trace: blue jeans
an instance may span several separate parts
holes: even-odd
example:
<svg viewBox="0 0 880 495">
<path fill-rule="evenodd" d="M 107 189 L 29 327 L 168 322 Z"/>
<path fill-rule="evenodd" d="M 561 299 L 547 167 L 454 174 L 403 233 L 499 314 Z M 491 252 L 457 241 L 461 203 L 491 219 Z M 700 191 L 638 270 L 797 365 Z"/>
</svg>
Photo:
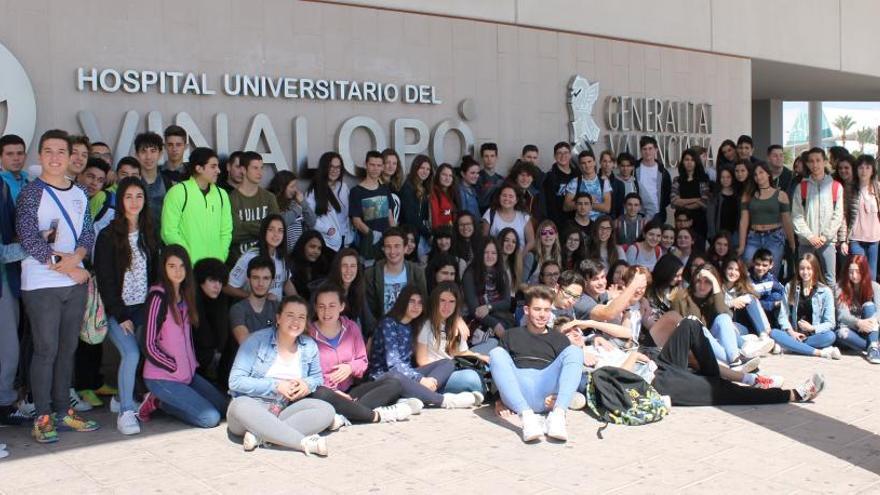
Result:
<svg viewBox="0 0 880 495">
<path fill-rule="evenodd" d="M 482 382 L 479 375 L 475 370 L 469 369 L 461 369 L 453 372 L 450 376 L 443 390 L 444 393 L 472 392 L 484 392 Z"/>
<path fill-rule="evenodd" d="M 783 229 L 779 228 L 768 232 L 764 232 L 748 231 L 745 249 L 743 255 L 743 259 L 747 265 L 751 263 L 753 257 L 756 251 L 761 248 L 765 248 L 771 252 L 773 256 L 773 265 L 772 270 L 774 275 L 778 277 L 785 249 L 785 235 Z"/>
<path fill-rule="evenodd" d="M 728 365 L 739 357 L 742 340 L 740 333 L 730 316 L 726 314 L 719 314 L 714 320 L 707 336 L 717 359 Z"/>
<path fill-rule="evenodd" d="M 120 404 L 120 413 L 135 410 L 134 401 L 135 378 L 139 362 L 139 350 L 136 336 L 126 332 L 115 318 L 109 317 L 108 336 L 120 354 L 120 361 L 117 380 Z"/>
<path fill-rule="evenodd" d="M 878 246 L 880 243 L 874 242 L 850 241 L 850 255 L 858 254 L 866 256 L 871 273 L 871 279 L 876 282 L 877 278 Z"/>
<path fill-rule="evenodd" d="M 764 334 L 768 334 L 771 327 L 768 319 L 763 309 L 757 299 L 753 296 L 749 296 L 751 300 L 743 309 L 734 309 L 735 324 L 740 330 L 741 335 L 745 335 L 751 332 L 759 335 Z"/>
<path fill-rule="evenodd" d="M 872 331 L 864 335 L 860 333 L 856 329 L 845 326 L 841 326 L 837 331 L 837 337 L 839 342 L 847 347 L 857 351 L 864 351 L 878 344 L 878 338 L 880 334 L 877 330 Z M 873 302 L 867 302 L 862 305 L 861 319 L 867 319 L 873 317 L 876 313 L 877 309 Z"/>
<path fill-rule="evenodd" d="M 542 369 L 517 368 L 508 352 L 503 347 L 497 347 L 490 352 L 490 368 L 492 376 L 504 404 L 518 414 L 526 410 L 541 412 L 546 411 L 545 400 L 550 395 L 556 395 L 555 408 L 567 409 L 581 379 L 583 364 L 583 352 L 579 347 L 569 346 L 548 365 Z"/>
<path fill-rule="evenodd" d="M 786 350 L 796 354 L 812 356 L 818 350 L 832 345 L 836 338 L 836 334 L 831 331 L 822 332 L 811 335 L 801 342 L 791 336 L 784 330 L 773 329 L 770 334 L 771 338 Z"/>
<path fill-rule="evenodd" d="M 203 428 L 212 428 L 218 425 L 228 405 L 228 399 L 210 383 L 199 375 L 194 375 L 189 384 L 167 380 L 159 380 L 145 379 L 145 383 L 148 389 L 159 401 L 159 405 L 162 410 L 188 424 Z"/>
</svg>

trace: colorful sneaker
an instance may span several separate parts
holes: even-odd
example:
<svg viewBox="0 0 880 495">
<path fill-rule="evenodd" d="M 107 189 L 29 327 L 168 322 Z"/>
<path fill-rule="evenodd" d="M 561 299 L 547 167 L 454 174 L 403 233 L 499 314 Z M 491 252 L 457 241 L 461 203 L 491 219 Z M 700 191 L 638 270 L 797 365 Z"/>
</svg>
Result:
<svg viewBox="0 0 880 495">
<path fill-rule="evenodd" d="M 86 389 L 78 391 L 79 396 L 86 402 L 93 407 L 100 407 L 104 405 L 103 401 L 99 398 L 95 391 L 89 389 Z"/>
<path fill-rule="evenodd" d="M 777 388 L 781 388 L 784 382 L 784 377 L 777 375 L 757 375 L 755 382 L 752 387 L 764 389 Z"/>
<path fill-rule="evenodd" d="M 143 401 L 138 408 L 137 413 L 138 419 L 142 422 L 148 422 L 151 418 L 151 414 L 157 410 L 159 406 L 159 400 L 151 393 L 149 392 L 144 395 Z"/>
<path fill-rule="evenodd" d="M 96 395 L 103 396 L 113 396 L 118 394 L 118 389 L 114 387 L 110 386 L 104 383 L 101 387 L 94 391 Z"/>
<path fill-rule="evenodd" d="M 73 409 L 69 409 L 64 417 L 57 420 L 58 425 L 61 429 L 82 432 L 89 432 L 94 431 L 100 428 L 100 425 L 96 422 L 91 420 L 87 420 L 79 416 Z"/>
<path fill-rule="evenodd" d="M 50 415 L 41 415 L 33 423 L 32 435 L 37 443 L 53 443 L 58 441 L 58 437 L 54 422 Z"/>
<path fill-rule="evenodd" d="M 70 395 L 69 397 L 70 407 L 79 412 L 84 412 L 89 411 L 94 407 L 87 402 L 82 400 L 74 389 L 70 387 Z"/>
</svg>

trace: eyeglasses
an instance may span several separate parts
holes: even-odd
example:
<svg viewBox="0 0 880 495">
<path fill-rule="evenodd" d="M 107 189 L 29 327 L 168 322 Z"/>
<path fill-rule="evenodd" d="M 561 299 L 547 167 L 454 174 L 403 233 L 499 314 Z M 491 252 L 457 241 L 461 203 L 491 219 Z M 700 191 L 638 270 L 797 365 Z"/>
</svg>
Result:
<svg viewBox="0 0 880 495">
<path fill-rule="evenodd" d="M 539 233 L 543 236 L 545 236 L 556 235 L 556 231 L 551 229 L 544 229 Z"/>
<path fill-rule="evenodd" d="M 568 298 L 573 300 L 579 298 L 581 294 L 575 294 L 571 292 L 564 288 L 560 289 L 564 296 Z"/>
<path fill-rule="evenodd" d="M 610 226 L 603 226 L 598 228 L 600 229 L 598 230 L 605 232 L 613 230 L 614 229 Z"/>
</svg>

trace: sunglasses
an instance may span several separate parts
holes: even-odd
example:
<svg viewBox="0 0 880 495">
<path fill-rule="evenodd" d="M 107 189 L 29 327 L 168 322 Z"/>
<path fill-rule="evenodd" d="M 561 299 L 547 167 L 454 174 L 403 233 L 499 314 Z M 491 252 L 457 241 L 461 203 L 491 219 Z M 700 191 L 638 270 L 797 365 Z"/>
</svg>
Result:
<svg viewBox="0 0 880 495">
<path fill-rule="evenodd" d="M 556 235 L 556 231 L 551 229 L 544 229 L 539 233 L 543 236 L 545 236 Z"/>
</svg>

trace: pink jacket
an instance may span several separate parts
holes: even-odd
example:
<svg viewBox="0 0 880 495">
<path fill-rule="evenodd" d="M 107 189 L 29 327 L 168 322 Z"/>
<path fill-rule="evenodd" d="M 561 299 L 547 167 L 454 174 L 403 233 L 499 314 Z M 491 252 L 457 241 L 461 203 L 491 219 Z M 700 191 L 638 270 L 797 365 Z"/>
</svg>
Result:
<svg viewBox="0 0 880 495">
<path fill-rule="evenodd" d="M 188 384 L 192 381 L 197 366 L 187 308 L 184 303 L 177 306 L 182 316 L 182 324 L 175 323 L 170 305 L 161 286 L 157 285 L 152 287 L 146 301 L 147 319 L 145 330 L 145 343 L 146 357 L 143 370 L 144 379 L 165 380 Z"/>
<path fill-rule="evenodd" d="M 339 320 L 342 326 L 337 346 L 333 347 L 323 335 L 319 332 L 315 323 L 311 323 L 309 327 L 309 334 L 317 342 L 318 346 L 321 366 L 324 379 L 324 386 L 334 390 L 347 391 L 352 385 L 355 378 L 362 378 L 366 371 L 368 363 L 365 345 L 359 326 L 353 321 L 342 315 Z M 334 367 L 340 364 L 349 364 L 352 369 L 352 374 L 349 378 L 338 383 L 332 382 L 329 377 Z"/>
</svg>

